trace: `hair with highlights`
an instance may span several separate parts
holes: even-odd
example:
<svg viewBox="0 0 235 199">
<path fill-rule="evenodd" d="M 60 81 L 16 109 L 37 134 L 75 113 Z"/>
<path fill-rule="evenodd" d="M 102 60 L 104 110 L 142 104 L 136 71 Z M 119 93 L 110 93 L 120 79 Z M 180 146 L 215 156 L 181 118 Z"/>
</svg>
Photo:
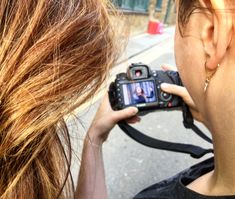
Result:
<svg viewBox="0 0 235 199">
<path fill-rule="evenodd" d="M 99 0 L 1 0 L 0 5 L 0 121 L 0 199 L 31 199 L 40 198 L 44 199 L 67 198 L 73 198 L 74 190 L 70 171 L 71 155 L 71 147 L 69 133 L 64 117 L 92 97 L 105 79 L 108 71 L 117 59 L 117 46 L 115 40 L 115 33 L 112 27 L 107 9 L 107 2 Z"/>
</svg>

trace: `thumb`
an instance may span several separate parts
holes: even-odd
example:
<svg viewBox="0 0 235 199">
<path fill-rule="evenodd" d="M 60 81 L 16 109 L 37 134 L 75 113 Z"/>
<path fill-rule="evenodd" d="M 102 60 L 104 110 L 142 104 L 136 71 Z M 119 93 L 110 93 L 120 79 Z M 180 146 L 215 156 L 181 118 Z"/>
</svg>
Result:
<svg viewBox="0 0 235 199">
<path fill-rule="evenodd" d="M 113 119 L 115 122 L 116 123 L 122 120 L 124 120 L 134 116 L 138 113 L 138 109 L 135 107 L 129 107 L 122 110 L 118 111 L 115 111 L 113 114 Z"/>
<path fill-rule="evenodd" d="M 185 98 L 187 94 L 187 91 L 185 87 L 180 86 L 172 84 L 164 83 L 161 84 L 161 89 L 166 92 L 172 94 L 177 95 L 183 98 Z"/>
<path fill-rule="evenodd" d="M 192 108 L 196 110 L 197 110 L 197 109 L 193 100 L 185 87 L 180 86 L 172 84 L 164 83 L 161 84 L 161 89 L 166 92 L 171 94 L 179 96 L 183 99 L 186 104 L 187 104 Z"/>
<path fill-rule="evenodd" d="M 177 71 L 177 68 L 174 66 L 168 64 L 164 64 L 161 66 L 164 71 L 171 71 L 169 70 L 173 71 Z"/>
</svg>

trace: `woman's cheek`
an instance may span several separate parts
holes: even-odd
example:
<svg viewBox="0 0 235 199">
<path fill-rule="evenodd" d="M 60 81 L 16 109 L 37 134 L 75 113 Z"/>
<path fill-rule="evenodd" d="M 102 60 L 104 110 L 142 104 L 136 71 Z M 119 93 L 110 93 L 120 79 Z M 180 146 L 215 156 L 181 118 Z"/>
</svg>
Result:
<svg viewBox="0 0 235 199">
<path fill-rule="evenodd" d="M 188 41 L 190 40 L 189 38 L 183 39 L 179 38 L 175 40 L 175 57 L 177 68 L 181 78 L 184 85 L 187 89 L 196 102 L 200 101 L 201 96 L 199 96 L 201 90 L 201 81 L 203 81 L 203 74 L 202 70 L 203 70 L 201 67 L 203 58 L 199 55 L 201 54 L 199 49 L 197 48 L 198 44 L 192 40 L 193 41 Z"/>
<path fill-rule="evenodd" d="M 182 39 L 179 39 L 176 34 L 175 41 L 175 56 L 176 66 L 181 77 L 184 82 L 184 78 L 186 74 L 185 73 L 185 69 L 184 64 L 185 66 L 185 61 L 186 57 L 184 51 L 184 46 L 182 46 Z"/>
</svg>

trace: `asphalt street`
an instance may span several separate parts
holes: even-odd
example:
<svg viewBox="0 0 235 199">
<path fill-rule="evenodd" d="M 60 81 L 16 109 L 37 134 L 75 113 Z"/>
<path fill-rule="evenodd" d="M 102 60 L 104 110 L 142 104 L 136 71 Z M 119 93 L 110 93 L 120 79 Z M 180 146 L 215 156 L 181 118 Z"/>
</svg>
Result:
<svg viewBox="0 0 235 199">
<path fill-rule="evenodd" d="M 176 153 L 157 150 L 143 146 L 131 139 L 126 135 L 117 127 L 115 127 L 110 134 L 108 141 L 104 145 L 104 158 L 108 190 L 110 199 L 127 199 L 131 198 L 141 190 L 155 183 L 172 176 L 194 164 L 211 156 L 208 155 L 200 160 L 195 160 L 188 155 Z M 209 145 L 191 131 L 184 128 L 182 122 L 182 114 L 180 111 L 162 112 L 156 111 L 142 117 L 142 121 L 137 125 L 135 125 L 138 129 L 153 137 L 170 141 L 199 145 L 207 148 L 212 146 Z M 74 134 L 74 141 L 80 141 L 80 145 L 74 144 L 76 153 L 81 150 L 83 136 L 88 128 L 98 106 L 99 102 L 96 103 L 77 115 L 79 119 L 79 124 L 76 129 L 73 124 L 71 130 Z M 169 50 L 150 63 L 151 68 L 156 70 L 159 69 L 162 63 L 175 64 L 174 58 L 173 49 L 169 47 Z M 76 177 L 78 170 L 77 162 L 79 158 L 79 154 L 76 160 L 73 160 L 76 162 L 73 167 L 73 173 Z M 202 125 L 198 124 L 202 128 L 204 132 L 208 132 Z"/>
</svg>

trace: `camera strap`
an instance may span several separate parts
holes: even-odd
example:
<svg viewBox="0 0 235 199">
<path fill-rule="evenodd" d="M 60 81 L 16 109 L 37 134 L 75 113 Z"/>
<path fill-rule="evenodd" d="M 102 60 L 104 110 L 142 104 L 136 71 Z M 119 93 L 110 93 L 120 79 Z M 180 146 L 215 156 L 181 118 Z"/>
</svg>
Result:
<svg viewBox="0 0 235 199">
<path fill-rule="evenodd" d="M 213 149 L 205 149 L 195 145 L 178 143 L 171 142 L 159 140 L 146 135 L 141 132 L 128 124 L 124 121 L 122 121 L 118 123 L 118 125 L 121 129 L 123 131 L 130 137 L 136 141 L 146 146 L 157 149 L 183 153 L 189 154 L 194 158 L 198 159 L 209 153 L 213 153 Z M 196 134 L 210 143 L 212 143 L 212 140 L 207 136 L 194 124 L 194 120 L 189 108 L 186 104 L 182 104 L 183 118 L 183 123 L 186 129 L 192 129 Z"/>
<path fill-rule="evenodd" d="M 184 103 L 182 105 L 183 119 L 183 123 L 185 128 L 187 129 L 191 129 L 199 136 L 206 141 L 212 144 L 212 140 L 206 135 L 194 124 L 194 120 L 191 112 L 190 111 L 189 107 Z"/>
<path fill-rule="evenodd" d="M 213 150 L 211 149 L 205 149 L 198 146 L 196 146 L 188 144 L 174 143 L 172 142 L 162 141 L 155 138 L 150 137 L 142 133 L 136 129 L 129 125 L 125 122 L 119 122 L 118 125 L 126 134 L 136 141 L 146 146 L 157 149 L 183 153 L 190 154 L 191 156 L 192 157 L 198 159 L 209 153 L 213 153 Z"/>
</svg>

